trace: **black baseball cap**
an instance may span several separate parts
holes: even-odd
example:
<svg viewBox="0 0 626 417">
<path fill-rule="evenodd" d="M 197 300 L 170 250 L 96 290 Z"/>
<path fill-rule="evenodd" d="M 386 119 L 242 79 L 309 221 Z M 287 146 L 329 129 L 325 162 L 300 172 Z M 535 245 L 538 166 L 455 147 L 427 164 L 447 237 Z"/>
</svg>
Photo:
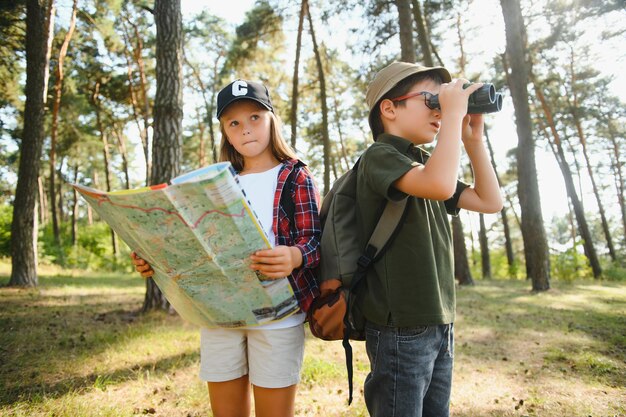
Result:
<svg viewBox="0 0 626 417">
<path fill-rule="evenodd" d="M 242 99 L 249 99 L 257 102 L 268 110 L 273 112 L 273 107 L 270 98 L 268 90 L 263 84 L 247 80 L 237 79 L 225 87 L 218 93 L 217 100 L 217 112 L 216 117 L 219 118 L 227 106 L 236 101 Z"/>
</svg>

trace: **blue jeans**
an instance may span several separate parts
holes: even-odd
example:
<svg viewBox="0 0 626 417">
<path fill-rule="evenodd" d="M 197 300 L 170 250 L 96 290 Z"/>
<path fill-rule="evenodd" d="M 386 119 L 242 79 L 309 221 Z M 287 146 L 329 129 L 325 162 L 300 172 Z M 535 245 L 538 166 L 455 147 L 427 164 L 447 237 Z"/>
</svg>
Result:
<svg viewBox="0 0 626 417">
<path fill-rule="evenodd" d="M 453 362 L 453 324 L 402 328 L 376 325 L 368 322 L 366 326 L 366 349 L 370 362 L 371 370 L 364 383 L 364 394 L 366 406 L 371 417 L 432 417 L 449 416 L 449 410 Z"/>
</svg>

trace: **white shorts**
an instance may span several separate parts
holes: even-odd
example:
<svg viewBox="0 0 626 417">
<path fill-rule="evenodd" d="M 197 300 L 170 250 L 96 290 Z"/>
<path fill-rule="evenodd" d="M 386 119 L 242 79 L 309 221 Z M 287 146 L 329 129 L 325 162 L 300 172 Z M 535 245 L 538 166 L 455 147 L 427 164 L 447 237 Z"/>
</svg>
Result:
<svg viewBox="0 0 626 417">
<path fill-rule="evenodd" d="M 201 362 L 199 375 L 202 380 L 210 382 L 224 382 L 248 375 L 250 381 L 253 385 L 265 388 L 284 388 L 298 383 L 303 360 L 304 348 L 304 328 L 302 323 L 297 326 L 279 329 L 258 330 L 250 329 L 201 329 Z"/>
</svg>

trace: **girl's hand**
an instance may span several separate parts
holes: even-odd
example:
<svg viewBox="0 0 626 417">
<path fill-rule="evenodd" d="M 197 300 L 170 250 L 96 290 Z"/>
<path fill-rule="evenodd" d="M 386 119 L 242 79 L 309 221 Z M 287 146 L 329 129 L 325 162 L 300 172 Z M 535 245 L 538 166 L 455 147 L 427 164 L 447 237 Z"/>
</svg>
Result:
<svg viewBox="0 0 626 417">
<path fill-rule="evenodd" d="M 297 247 L 289 246 L 277 246 L 271 249 L 257 251 L 249 258 L 252 260 L 251 269 L 256 270 L 270 278 L 282 278 L 288 276 L 296 268 L 302 265 L 302 253 Z"/>
<path fill-rule="evenodd" d="M 144 259 L 140 257 L 134 252 L 132 251 L 131 256 L 132 261 L 135 266 L 136 271 L 140 273 L 142 277 L 146 278 L 146 279 L 151 277 L 154 275 L 154 271 L 151 267 L 149 263 L 147 263 Z"/>
<path fill-rule="evenodd" d="M 465 146 L 470 146 L 476 144 L 482 144 L 484 129 L 484 121 L 483 114 L 467 114 L 464 118 L 462 122 L 462 139 Z"/>
</svg>

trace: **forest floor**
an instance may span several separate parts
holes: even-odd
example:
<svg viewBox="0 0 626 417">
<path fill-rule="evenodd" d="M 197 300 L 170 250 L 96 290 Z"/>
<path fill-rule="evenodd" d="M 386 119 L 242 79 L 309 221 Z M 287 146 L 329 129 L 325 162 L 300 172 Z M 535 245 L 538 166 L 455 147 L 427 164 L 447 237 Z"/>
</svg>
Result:
<svg viewBox="0 0 626 417">
<path fill-rule="evenodd" d="M 144 283 L 135 275 L 76 272 L 42 271 L 38 289 L 8 289 L 8 267 L 0 265 L 0 416 L 139 416 L 188 417 L 211 416 L 206 387 L 198 378 L 199 354 L 199 331 L 175 315 L 161 313 L 137 314 L 143 300 Z M 453 417 L 486 416 L 626 416 L 626 283 L 596 281 L 554 282 L 550 291 L 533 295 L 528 281 L 477 281 L 476 286 L 459 288 L 455 341 L 455 363 L 451 412 Z M 355 353 L 355 398 L 352 406 L 347 406 L 347 385 L 343 349 L 340 342 L 324 342 L 313 338 L 307 333 L 304 367 L 296 403 L 296 416 L 367 416 L 361 388 L 369 366 L 363 343 L 353 342 Z"/>
</svg>

